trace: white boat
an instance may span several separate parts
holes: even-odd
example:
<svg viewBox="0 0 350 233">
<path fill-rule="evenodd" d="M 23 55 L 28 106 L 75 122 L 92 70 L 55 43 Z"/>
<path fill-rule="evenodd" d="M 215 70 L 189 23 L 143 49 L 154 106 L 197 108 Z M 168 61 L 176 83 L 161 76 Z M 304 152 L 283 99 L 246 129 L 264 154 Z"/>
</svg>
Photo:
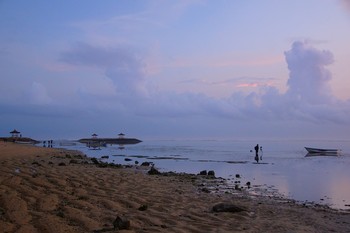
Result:
<svg viewBox="0 0 350 233">
<path fill-rule="evenodd" d="M 315 148 L 305 147 L 305 148 L 308 152 L 308 156 L 319 155 L 323 155 L 336 156 L 340 154 L 341 150 L 337 149 L 325 149 Z"/>
</svg>

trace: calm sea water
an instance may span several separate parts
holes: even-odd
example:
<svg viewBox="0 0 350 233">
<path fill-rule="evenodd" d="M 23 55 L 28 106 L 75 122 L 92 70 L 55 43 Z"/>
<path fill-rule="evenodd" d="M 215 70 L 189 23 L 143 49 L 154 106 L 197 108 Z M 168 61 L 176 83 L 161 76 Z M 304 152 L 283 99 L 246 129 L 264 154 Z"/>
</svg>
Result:
<svg viewBox="0 0 350 233">
<path fill-rule="evenodd" d="M 61 147 L 79 150 L 92 157 L 110 156 L 105 161 L 121 164 L 135 164 L 135 160 L 141 163 L 146 161 L 153 162 L 160 171 L 170 171 L 192 173 L 196 174 L 203 170 L 214 170 L 217 177 L 222 177 L 234 182 L 236 174 L 240 174 L 242 184 L 249 181 L 255 187 L 263 193 L 273 195 L 279 195 L 302 202 L 314 202 L 320 204 L 325 204 L 337 209 L 350 209 L 350 141 L 288 140 L 290 141 L 276 140 L 242 141 L 220 140 L 166 140 L 146 141 L 135 145 L 125 145 L 123 149 L 116 145 L 104 147 L 99 150 L 92 150 L 83 144 L 77 143 L 73 146 L 63 145 Z M 325 156 L 311 157 L 305 157 L 306 153 L 304 146 L 320 148 L 337 148 L 342 149 L 342 155 L 338 157 Z M 261 163 L 257 164 L 254 160 L 254 146 L 258 143 L 263 149 Z M 59 147 L 59 142 L 55 142 L 55 146 Z"/>
</svg>

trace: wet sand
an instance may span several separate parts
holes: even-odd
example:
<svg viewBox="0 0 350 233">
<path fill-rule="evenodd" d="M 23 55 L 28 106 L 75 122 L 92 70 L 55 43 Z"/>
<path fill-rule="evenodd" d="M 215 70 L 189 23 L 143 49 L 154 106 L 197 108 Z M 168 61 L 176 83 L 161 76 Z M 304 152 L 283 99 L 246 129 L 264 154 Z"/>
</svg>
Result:
<svg viewBox="0 0 350 233">
<path fill-rule="evenodd" d="M 98 166 L 78 152 L 0 142 L 0 232 L 139 232 L 325 232 L 350 232 L 350 214 L 330 209 L 324 206 L 303 206 L 292 201 L 263 197 L 251 197 L 240 191 L 224 192 L 212 186 L 208 188 L 208 184 L 223 185 L 222 180 L 207 179 L 200 176 L 178 175 L 148 175 L 146 171 L 150 168 L 124 168 L 109 166 Z M 213 212 L 213 206 L 220 203 L 231 204 L 237 207 L 234 212 Z M 124 227 L 128 229 L 116 230 Z M 120 221 L 115 221 L 118 216 Z"/>
</svg>

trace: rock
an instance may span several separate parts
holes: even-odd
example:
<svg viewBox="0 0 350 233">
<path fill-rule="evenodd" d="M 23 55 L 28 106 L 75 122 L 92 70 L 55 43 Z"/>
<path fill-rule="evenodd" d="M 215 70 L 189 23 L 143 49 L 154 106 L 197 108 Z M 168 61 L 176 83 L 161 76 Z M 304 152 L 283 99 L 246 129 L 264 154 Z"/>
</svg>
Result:
<svg viewBox="0 0 350 233">
<path fill-rule="evenodd" d="M 149 175 L 157 175 L 161 174 L 156 168 L 152 167 L 148 172 Z"/>
<path fill-rule="evenodd" d="M 101 159 L 108 159 L 110 157 L 107 155 L 105 156 L 101 156 Z"/>
<path fill-rule="evenodd" d="M 200 172 L 199 175 L 205 175 L 205 176 L 209 174 L 206 172 L 208 171 L 204 170 Z"/>
<path fill-rule="evenodd" d="M 137 209 L 140 211 L 144 211 L 148 209 L 148 206 L 146 205 L 142 205 Z"/>
<path fill-rule="evenodd" d="M 137 161 L 135 161 L 135 165 L 138 165 L 140 163 Z"/>
<path fill-rule="evenodd" d="M 210 193 L 210 190 L 207 188 L 205 187 L 200 190 L 205 193 Z"/>
<path fill-rule="evenodd" d="M 124 161 L 131 161 L 133 160 L 129 158 L 125 158 Z"/>
<path fill-rule="evenodd" d="M 150 166 L 150 162 L 144 162 L 140 165 L 143 166 Z"/>
<path fill-rule="evenodd" d="M 6 215 L 5 214 L 5 210 L 4 209 L 0 207 L 0 216 Z"/>
<path fill-rule="evenodd" d="M 251 185 L 251 182 L 247 182 L 246 184 L 248 187 L 249 189 Z"/>
<path fill-rule="evenodd" d="M 213 170 L 209 170 L 211 171 L 208 171 L 208 176 L 214 176 L 215 178 L 215 172 Z"/>
<path fill-rule="evenodd" d="M 114 221 L 113 223 L 114 229 L 115 230 L 126 230 L 130 229 L 130 222 L 127 218 L 118 216 Z"/>
<path fill-rule="evenodd" d="M 245 211 L 247 210 L 243 208 L 235 205 L 233 204 L 223 203 L 219 203 L 221 204 L 216 204 L 216 205 L 212 207 L 212 211 L 215 212 L 228 212 L 235 213 Z"/>
<path fill-rule="evenodd" d="M 95 158 L 91 158 L 91 161 L 95 164 L 99 164 L 99 161 Z"/>
<path fill-rule="evenodd" d="M 62 162 L 57 165 L 59 166 L 65 166 L 67 165 L 63 162 Z"/>
<path fill-rule="evenodd" d="M 236 174 L 235 178 L 236 176 L 236 178 L 240 178 L 240 174 Z"/>
</svg>

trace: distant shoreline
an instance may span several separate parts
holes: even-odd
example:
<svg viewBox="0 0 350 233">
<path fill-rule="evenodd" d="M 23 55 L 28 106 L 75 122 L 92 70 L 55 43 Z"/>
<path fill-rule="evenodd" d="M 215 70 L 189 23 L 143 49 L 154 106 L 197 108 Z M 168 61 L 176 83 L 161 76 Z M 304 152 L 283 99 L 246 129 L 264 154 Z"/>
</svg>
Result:
<svg viewBox="0 0 350 233">
<path fill-rule="evenodd" d="M 0 137 L 0 141 L 7 142 L 17 142 L 21 143 L 36 144 L 41 142 L 36 140 L 35 140 L 31 138 L 25 137 Z"/>
<path fill-rule="evenodd" d="M 125 145 L 128 144 L 136 144 L 142 142 L 141 140 L 134 138 L 81 138 L 83 139 L 79 139 L 78 142 L 83 143 L 98 143 L 115 144 Z"/>
</svg>

